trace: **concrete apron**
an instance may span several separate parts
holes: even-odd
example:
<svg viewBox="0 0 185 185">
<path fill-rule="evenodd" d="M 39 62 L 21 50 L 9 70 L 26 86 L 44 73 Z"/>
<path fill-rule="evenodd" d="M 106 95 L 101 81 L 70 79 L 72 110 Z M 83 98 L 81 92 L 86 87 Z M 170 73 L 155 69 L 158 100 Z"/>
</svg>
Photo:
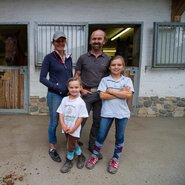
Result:
<svg viewBox="0 0 185 185">
<path fill-rule="evenodd" d="M 66 151 L 65 146 L 65 136 L 60 134 L 60 125 L 58 128 L 58 151 L 62 158 L 62 163 L 57 163 L 51 160 L 48 155 L 47 128 L 49 117 L 45 116 L 15 115 L 0 115 L 0 185 L 7 184 L 6 180 L 10 179 L 8 184 L 21 185 L 79 185 L 83 184 L 94 185 L 166 185 L 185 185 L 185 118 L 131 118 L 126 129 L 125 146 L 120 161 L 119 171 L 114 175 L 107 173 L 107 164 L 113 153 L 114 145 L 114 125 L 111 129 L 102 150 L 103 160 L 99 161 L 93 170 L 87 170 L 85 167 L 81 170 L 77 169 L 75 161 L 71 171 L 67 174 L 60 173 L 61 165 L 64 163 Z M 81 140 L 84 142 L 83 150 L 86 157 L 88 158 L 90 154 L 87 149 L 88 137 L 91 121 L 90 119 L 85 126 Z"/>
</svg>

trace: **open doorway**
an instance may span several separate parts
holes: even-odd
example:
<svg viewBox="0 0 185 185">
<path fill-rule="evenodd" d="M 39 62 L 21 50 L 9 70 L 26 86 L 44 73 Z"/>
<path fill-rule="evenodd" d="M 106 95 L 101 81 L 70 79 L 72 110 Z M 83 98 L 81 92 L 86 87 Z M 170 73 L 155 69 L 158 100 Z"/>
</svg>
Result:
<svg viewBox="0 0 185 185">
<path fill-rule="evenodd" d="M 132 100 L 129 101 L 128 104 L 131 110 L 132 114 L 135 114 L 135 109 L 137 104 L 139 81 L 139 76 L 140 58 L 140 54 L 141 32 L 141 24 L 130 24 L 126 23 L 128 24 L 89 24 L 89 37 L 93 31 L 97 29 L 101 29 L 105 31 L 107 37 L 107 41 L 103 48 L 103 50 L 107 55 L 111 56 L 120 55 L 124 57 L 126 65 L 126 68 L 124 72 L 126 76 L 128 76 L 132 79 L 134 86 L 135 92 Z"/>
<path fill-rule="evenodd" d="M 3 113 L 9 113 L 22 112 L 24 113 L 28 111 L 28 57 L 28 53 L 27 24 L 0 24 L 0 98 L 0 111 Z"/>
<path fill-rule="evenodd" d="M 89 27 L 89 37 L 92 32 L 93 31 L 97 29 L 101 29 L 105 31 L 107 38 L 107 42 L 103 48 L 104 52 L 110 56 L 119 55 L 123 56 L 125 60 L 126 64 L 126 66 L 130 66 L 139 67 L 140 44 L 141 32 L 141 24 L 90 24 Z"/>
</svg>

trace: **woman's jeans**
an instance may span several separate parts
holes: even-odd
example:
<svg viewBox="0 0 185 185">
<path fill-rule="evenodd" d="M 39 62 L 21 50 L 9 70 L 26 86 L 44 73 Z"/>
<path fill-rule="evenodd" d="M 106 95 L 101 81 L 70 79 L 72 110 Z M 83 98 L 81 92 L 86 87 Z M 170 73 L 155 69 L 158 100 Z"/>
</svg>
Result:
<svg viewBox="0 0 185 185">
<path fill-rule="evenodd" d="M 106 138 L 111 126 L 113 122 L 114 119 L 115 121 L 115 146 L 113 158 L 119 158 L 123 148 L 124 144 L 124 134 L 125 130 L 128 120 L 128 118 L 119 119 L 115 118 L 109 118 L 101 117 L 100 127 L 99 130 L 95 144 L 94 148 L 93 153 L 94 154 L 98 156 L 99 156 L 101 148 L 103 147 L 103 144 Z"/>
<path fill-rule="evenodd" d="M 50 92 L 48 92 L 47 95 L 47 103 L 49 108 L 49 112 L 50 120 L 48 128 L 48 135 L 49 143 L 54 144 L 58 143 L 57 142 L 56 131 L 57 125 L 58 127 L 59 118 L 59 114 L 56 112 L 63 98 L 63 97 L 54 93 Z"/>
</svg>

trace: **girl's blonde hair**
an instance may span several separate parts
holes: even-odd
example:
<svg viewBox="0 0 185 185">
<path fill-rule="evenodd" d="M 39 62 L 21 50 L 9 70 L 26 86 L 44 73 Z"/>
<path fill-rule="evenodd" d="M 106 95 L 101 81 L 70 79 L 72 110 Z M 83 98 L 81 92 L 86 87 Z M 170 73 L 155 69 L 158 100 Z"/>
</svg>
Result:
<svg viewBox="0 0 185 185">
<path fill-rule="evenodd" d="M 72 77 L 70 78 L 69 78 L 67 82 L 67 86 L 69 86 L 69 83 L 73 81 L 78 81 L 81 87 L 82 84 L 81 81 L 78 77 Z"/>
<path fill-rule="evenodd" d="M 125 67 L 125 61 L 123 57 L 119 55 L 117 55 L 115 56 L 110 59 L 109 66 L 109 68 L 112 62 L 113 61 L 119 59 L 122 61 L 123 67 Z"/>
<path fill-rule="evenodd" d="M 123 70 L 121 74 L 124 75 L 125 61 L 123 57 L 119 55 L 115 55 L 117 56 L 112 57 L 109 62 L 109 66 L 108 66 L 109 68 L 112 62 L 113 61 L 119 59 L 122 61 L 123 66 Z M 110 69 L 109 72 L 110 74 Z"/>
</svg>

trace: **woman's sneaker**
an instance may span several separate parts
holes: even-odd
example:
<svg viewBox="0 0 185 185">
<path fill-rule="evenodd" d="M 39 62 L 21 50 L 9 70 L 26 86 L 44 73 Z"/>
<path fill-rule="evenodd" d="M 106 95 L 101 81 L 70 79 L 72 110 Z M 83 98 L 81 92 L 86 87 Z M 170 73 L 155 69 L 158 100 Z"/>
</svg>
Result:
<svg viewBox="0 0 185 185">
<path fill-rule="evenodd" d="M 49 149 L 49 152 L 48 152 L 51 158 L 56 162 L 61 162 L 61 159 L 59 155 L 56 150 L 57 149 Z"/>
<path fill-rule="evenodd" d="M 88 160 L 86 164 L 86 168 L 89 169 L 93 169 L 95 165 L 98 161 L 99 160 L 97 156 L 93 154 L 92 154 Z"/>
<path fill-rule="evenodd" d="M 114 174 L 118 171 L 119 164 L 119 160 L 115 158 L 111 158 L 111 160 L 110 160 L 108 165 L 108 169 L 107 169 L 109 173 Z"/>
</svg>

